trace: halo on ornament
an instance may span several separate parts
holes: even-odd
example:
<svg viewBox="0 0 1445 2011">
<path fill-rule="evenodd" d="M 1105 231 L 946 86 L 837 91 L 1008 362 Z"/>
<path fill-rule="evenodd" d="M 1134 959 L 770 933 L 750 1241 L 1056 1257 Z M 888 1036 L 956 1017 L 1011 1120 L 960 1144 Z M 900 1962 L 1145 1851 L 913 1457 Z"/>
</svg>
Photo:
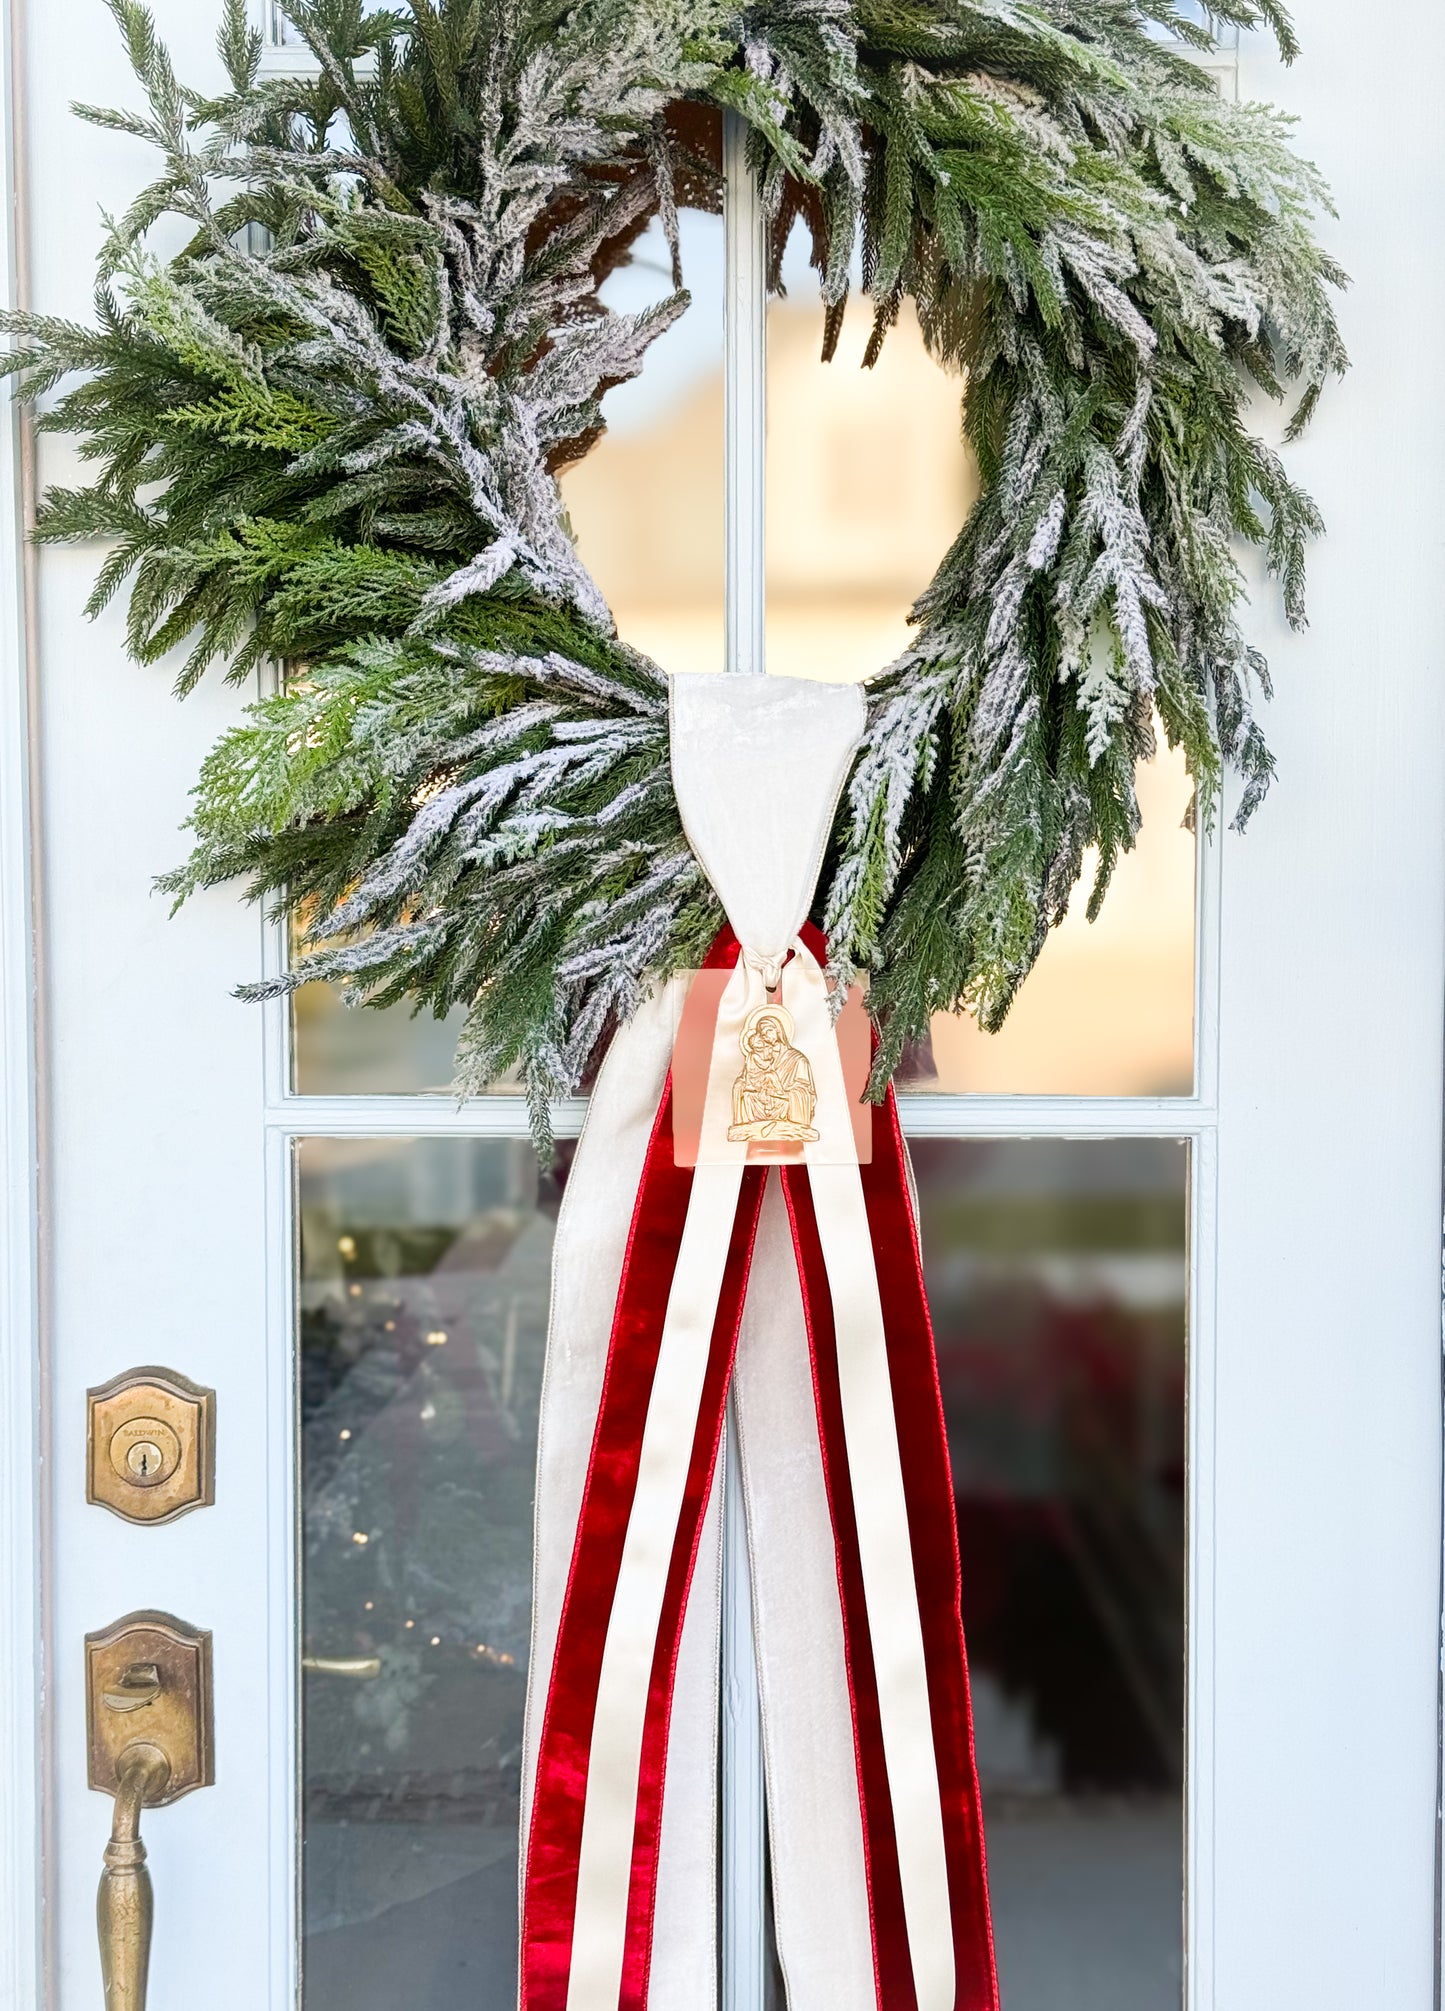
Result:
<svg viewBox="0 0 1445 2011">
<path fill-rule="evenodd" d="M 751 1055 L 751 1045 L 754 1033 L 765 1019 L 775 1019 L 782 1029 L 784 1044 L 790 1047 L 794 1044 L 795 1021 L 788 1009 L 777 1003 L 765 1003 L 752 1009 L 745 1017 L 739 1039 L 739 1043 L 745 1056 Z"/>
</svg>

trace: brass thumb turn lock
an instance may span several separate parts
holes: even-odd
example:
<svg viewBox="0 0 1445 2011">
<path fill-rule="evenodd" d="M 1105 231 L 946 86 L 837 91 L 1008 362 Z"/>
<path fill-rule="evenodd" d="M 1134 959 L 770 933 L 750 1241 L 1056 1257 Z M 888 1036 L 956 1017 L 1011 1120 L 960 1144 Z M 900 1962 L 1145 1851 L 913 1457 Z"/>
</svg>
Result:
<svg viewBox="0 0 1445 2011">
<path fill-rule="evenodd" d="M 145 2011 L 154 1899 L 139 1827 L 142 1809 L 165 1805 L 213 1781 L 210 1635 L 163 1613 L 142 1610 L 86 1637 L 89 1786 L 114 1796 L 114 1812 L 97 1899 L 97 1919 L 106 2011 Z"/>
</svg>

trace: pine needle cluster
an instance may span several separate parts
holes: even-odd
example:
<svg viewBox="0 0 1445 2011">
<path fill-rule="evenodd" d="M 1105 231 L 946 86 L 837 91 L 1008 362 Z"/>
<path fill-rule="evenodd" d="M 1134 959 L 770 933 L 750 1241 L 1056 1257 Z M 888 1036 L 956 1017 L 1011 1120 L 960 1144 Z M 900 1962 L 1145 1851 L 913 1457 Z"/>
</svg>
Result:
<svg viewBox="0 0 1445 2011">
<path fill-rule="evenodd" d="M 623 643 L 574 546 L 556 478 L 602 431 L 602 400 L 687 305 L 677 253 L 678 204 L 718 205 L 717 111 L 748 121 L 776 256 L 802 217 L 836 340 L 857 254 L 875 317 L 870 363 L 908 299 L 938 360 L 964 374 L 964 423 L 982 471 L 982 495 L 915 611 L 916 641 L 871 687 L 869 733 L 836 827 L 823 914 L 839 970 L 870 968 L 886 1068 L 934 1010 L 965 1004 L 996 1028 L 1097 847 L 1091 914 L 1139 827 L 1134 768 L 1152 752 L 1154 717 L 1187 757 L 1201 817 L 1212 818 L 1226 763 L 1242 774 L 1241 823 L 1267 787 L 1272 763 L 1251 706 L 1268 675 L 1240 629 L 1240 540 L 1262 546 L 1296 623 L 1315 509 L 1245 422 L 1250 386 L 1293 400 L 1296 430 L 1345 358 L 1329 300 L 1341 277 L 1311 233 L 1327 194 L 1276 112 L 1223 100 L 1200 69 L 1160 39 L 1202 40 L 1169 0 L 526 0 L 295 1 L 287 12 L 318 62 L 313 77 L 267 77 L 243 0 L 224 0 L 219 43 L 228 88 L 208 96 L 180 84 L 141 0 L 109 0 L 145 95 L 144 112 L 77 111 L 156 146 L 163 171 L 106 233 L 92 326 L 14 313 L 6 368 L 99 471 L 90 485 L 46 495 L 38 536 L 108 541 L 90 610 L 126 589 L 130 651 L 147 663 L 183 649 L 182 692 L 215 663 L 239 680 L 270 660 L 289 672 L 205 763 L 177 895 L 238 876 L 299 921 L 305 949 L 283 986 L 327 976 L 365 1001 L 468 1012 L 457 1068 L 464 1091 L 521 1067 L 539 1131 L 612 1026 L 664 972 L 699 959 L 720 915 L 680 830 L 667 772 L 665 679 Z M 675 294 L 642 315 L 611 311 L 598 290 L 655 216 L 673 243 Z M 1293 41 L 1277 0 L 1219 0 L 1216 16 Z M 179 214 L 193 235 L 169 262 L 147 249 L 152 226 Z"/>
</svg>

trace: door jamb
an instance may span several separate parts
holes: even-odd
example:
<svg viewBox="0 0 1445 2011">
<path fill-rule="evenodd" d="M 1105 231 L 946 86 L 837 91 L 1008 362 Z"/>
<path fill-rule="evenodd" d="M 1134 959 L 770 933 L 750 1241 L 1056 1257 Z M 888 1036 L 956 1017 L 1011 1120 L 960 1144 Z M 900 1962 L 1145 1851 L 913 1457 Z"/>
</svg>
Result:
<svg viewBox="0 0 1445 2011">
<path fill-rule="evenodd" d="M 33 438 L 29 416 L 7 396 L 0 420 L 0 1060 L 0 1377 L 0 1690 L 5 1704 L 0 1729 L 0 2001 L 26 2011 L 48 2001 L 48 1937 L 44 1887 L 47 1757 L 45 1514 L 41 1487 L 46 1429 L 43 1343 L 43 1027 L 39 1008 L 40 928 L 33 549 L 26 535 L 33 505 Z M 24 0 L 0 0 L 0 296 L 9 307 L 28 298 L 27 222 L 24 117 Z"/>
</svg>

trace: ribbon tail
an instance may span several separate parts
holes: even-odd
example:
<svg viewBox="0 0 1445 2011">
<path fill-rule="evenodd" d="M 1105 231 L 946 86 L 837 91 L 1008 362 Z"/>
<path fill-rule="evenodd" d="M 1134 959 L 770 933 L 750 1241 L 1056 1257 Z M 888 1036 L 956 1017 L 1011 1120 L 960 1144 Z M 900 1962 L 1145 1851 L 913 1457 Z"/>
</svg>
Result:
<svg viewBox="0 0 1445 2011">
<path fill-rule="evenodd" d="M 800 1276 L 814 1373 L 819 1433 L 835 1536 L 873 1930 L 877 2005 L 889 2011 L 999 2011 L 959 1594 L 960 1583 L 951 1475 L 902 1137 L 891 1093 L 875 1114 L 872 1162 L 860 1171 L 863 1239 L 877 1268 L 878 1299 L 885 1308 L 886 1421 L 902 1491 L 907 1530 L 907 1588 L 914 1628 L 877 1593 L 877 1570 L 868 1571 L 867 1544 L 878 1539 L 876 1487 L 879 1447 L 866 1454 L 870 1470 L 860 1473 L 859 1394 L 871 1386 L 871 1425 L 879 1426 L 878 1381 L 855 1387 L 850 1419 L 846 1349 L 859 1341 L 839 1330 L 856 1314 L 857 1290 L 843 1278 L 835 1234 L 818 1218 L 839 1208 L 830 1167 L 788 1170 L 782 1176 Z M 901 1696 L 917 1695 L 921 1676 L 936 1786 L 916 1750 L 900 1767 L 898 1734 L 890 1736 L 888 1684 L 898 1713 L 900 1663 L 905 1663 Z M 939 1827 L 947 1890 L 940 1919 L 936 1862 L 918 1861 Z"/>
<path fill-rule="evenodd" d="M 723 1414 L 762 1188 L 762 1174 L 734 1166 L 678 1169 L 670 1147 L 670 1088 L 659 1106 L 638 1194 L 608 1350 L 608 1360 L 538 1745 L 523 1902 L 522 2003 L 528 2011 L 643 2011 L 647 2003 L 673 1693 L 691 1581 L 714 1483 Z"/>
<path fill-rule="evenodd" d="M 957 1981 L 956 2011 L 998 2011 L 999 1999 L 965 1641 L 961 1613 L 961 1572 L 953 1482 L 934 1338 L 923 1273 L 912 1177 L 892 1087 L 875 1113 L 872 1163 L 860 1169 L 871 1244 L 878 1257 L 880 1286 L 889 1317 L 889 1366 L 901 1447 L 917 1591 L 922 1622 L 947 1856 Z"/>
<path fill-rule="evenodd" d="M 649 2011 L 715 2011 L 718 1987 L 716 1842 L 719 1819 L 718 1671 L 720 1651 L 722 1559 L 722 1461 L 716 1462 L 687 1600 L 668 1716 L 661 1818 L 651 1926 Z"/>
<path fill-rule="evenodd" d="M 540 1400 L 534 1525 L 533 1612 L 521 1789 L 521 1838 L 529 1836 L 537 1755 L 575 1542 L 599 1415 L 617 1297 L 636 1222 L 636 1204 L 657 1122 L 685 980 L 649 998 L 616 1037 L 604 1061 L 562 1198 L 553 1255 L 549 1334 Z"/>
<path fill-rule="evenodd" d="M 769 1822 L 770 1868 L 776 1942 L 789 2011 L 875 2011 L 876 1999 L 866 1870 L 833 1530 L 819 1444 L 814 1389 L 798 1274 L 780 1184 L 771 1178 L 764 1201 L 734 1374 L 734 1393 L 748 1529 Z"/>
<path fill-rule="evenodd" d="M 711 1867 L 715 1840 L 720 1441 L 729 1381 L 736 1375 L 763 1707 L 778 1934 L 793 2011 L 998 2011 L 962 1632 L 951 1479 L 906 1157 L 892 1097 L 867 1120 L 872 1162 L 861 1168 L 822 968 L 802 942 L 770 1007 L 758 958 L 721 938 L 709 961 L 732 970 L 715 1017 L 697 1168 L 676 1163 L 669 1075 L 650 1126 L 623 1253 L 615 1253 L 615 1181 L 594 1263 L 573 1217 L 559 1254 L 539 1474 L 537 1617 L 523 1791 L 530 1789 L 521 1958 L 523 2011 L 649 2011 L 705 2011 L 715 1998 Z M 768 1109 L 770 1067 L 808 1103 L 802 1165 L 747 1166 L 737 1087 Z M 747 1045 L 768 1012 L 802 1044 L 787 1065 Z M 599 1286 L 615 1263 L 605 1370 L 599 1373 Z M 627 1104 L 620 1169 L 635 1163 L 639 1110 Z M 584 1481 L 577 1481 L 580 1420 L 596 1401 Z M 570 1566 L 559 1597 L 555 1539 L 571 1530 Z M 613 1168 L 586 1154 L 594 1202 Z"/>
</svg>

